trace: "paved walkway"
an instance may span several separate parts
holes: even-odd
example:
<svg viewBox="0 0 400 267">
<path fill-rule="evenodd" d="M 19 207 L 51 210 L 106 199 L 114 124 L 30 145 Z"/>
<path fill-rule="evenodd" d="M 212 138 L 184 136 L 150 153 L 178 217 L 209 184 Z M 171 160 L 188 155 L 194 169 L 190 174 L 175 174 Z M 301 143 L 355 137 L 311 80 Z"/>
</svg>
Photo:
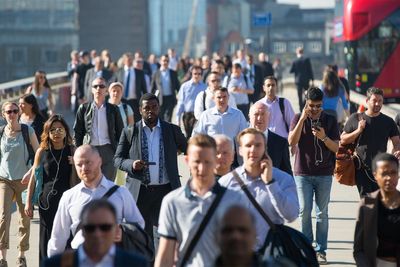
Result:
<svg viewBox="0 0 400 267">
<path fill-rule="evenodd" d="M 356 188 L 339 185 L 336 181 L 333 181 L 331 196 L 331 202 L 329 206 L 330 223 L 330 227 L 328 239 L 328 244 L 327 259 L 330 266 L 350 266 L 355 265 L 352 255 L 352 250 L 355 220 L 359 198 Z M 38 246 L 39 234 L 39 226 L 38 215 L 36 212 L 31 224 L 31 236 L 30 240 L 31 246 L 30 250 L 26 253 L 28 266 L 34 267 L 38 266 L 38 260 L 39 250 Z M 17 238 L 18 226 L 17 214 L 13 213 L 10 234 L 10 249 L 8 253 L 8 258 L 9 266 L 14 266 L 17 255 L 16 247 L 18 242 Z M 296 112 L 298 112 L 297 95 L 296 91 L 292 87 L 285 90 L 283 96 L 291 100 Z M 179 167 L 181 175 L 187 179 L 188 175 L 188 170 L 183 160 L 183 156 L 179 156 Z M 298 220 L 290 225 L 299 229 L 299 222 Z M 315 219 L 313 226 L 315 230 Z M 67 117 L 72 118 L 72 116 Z"/>
</svg>

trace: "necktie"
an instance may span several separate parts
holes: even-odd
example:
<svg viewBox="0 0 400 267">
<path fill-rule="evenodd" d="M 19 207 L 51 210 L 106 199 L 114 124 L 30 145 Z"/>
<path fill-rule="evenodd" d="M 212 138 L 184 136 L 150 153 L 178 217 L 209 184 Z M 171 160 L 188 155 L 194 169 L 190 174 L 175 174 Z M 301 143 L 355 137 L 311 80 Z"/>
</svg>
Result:
<svg viewBox="0 0 400 267">
<path fill-rule="evenodd" d="M 125 92 L 124 96 L 126 100 L 127 99 L 129 94 L 130 84 L 130 77 L 131 73 L 130 69 L 126 70 L 128 71 L 127 79 L 126 81 L 125 88 Z"/>
</svg>

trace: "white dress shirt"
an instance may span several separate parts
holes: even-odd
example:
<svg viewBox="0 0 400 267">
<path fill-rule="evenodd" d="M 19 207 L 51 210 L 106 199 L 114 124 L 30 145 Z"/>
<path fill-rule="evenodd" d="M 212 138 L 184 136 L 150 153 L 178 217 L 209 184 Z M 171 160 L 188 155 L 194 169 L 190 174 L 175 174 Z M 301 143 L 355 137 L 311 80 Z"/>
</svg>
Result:
<svg viewBox="0 0 400 267">
<path fill-rule="evenodd" d="M 93 110 L 94 112 L 92 120 L 91 139 L 91 145 L 98 146 L 109 144 L 111 144 L 111 142 L 109 136 L 107 119 L 106 110 L 106 106 L 105 102 L 98 108 L 96 104 L 93 101 L 92 106 L 93 104 Z"/>
<path fill-rule="evenodd" d="M 161 128 L 160 121 L 158 121 L 156 126 L 152 130 L 147 126 L 142 119 L 142 124 L 145 135 L 146 134 L 148 145 L 148 162 L 154 162 L 157 164 L 148 166 L 150 175 L 150 184 L 155 185 L 159 184 L 159 166 L 160 140 Z M 165 159 L 164 157 L 163 180 L 163 184 L 168 182 L 167 177 L 165 165 Z M 165 146 L 164 149 L 165 152 Z"/>
<path fill-rule="evenodd" d="M 84 250 L 83 246 L 79 246 L 78 251 L 78 258 L 79 266 L 82 267 L 109 267 L 114 266 L 114 261 L 116 253 L 116 249 L 115 245 L 112 245 L 105 256 L 101 259 L 101 261 L 96 263 L 91 260 L 87 255 Z"/>
<path fill-rule="evenodd" d="M 215 106 L 215 103 L 213 99 L 212 100 L 213 95 L 212 91 L 207 87 L 208 88 L 204 91 L 199 93 L 196 98 L 195 102 L 194 111 L 194 115 L 197 120 L 199 120 L 202 113 L 204 111 Z M 237 107 L 236 102 L 234 97 L 229 97 L 228 104 L 228 106 L 236 109 Z M 203 104 L 203 100 L 204 94 L 206 94 L 205 104 L 204 106 Z M 204 108 L 205 105 L 205 109 Z"/>
<path fill-rule="evenodd" d="M 59 203 L 58 209 L 55 216 L 51 237 L 48 243 L 48 248 L 47 252 L 49 257 L 56 255 L 64 251 L 66 244 L 71 232 L 76 234 L 71 244 L 72 248 L 76 249 L 83 243 L 84 239 L 81 231 L 76 232 L 78 226 L 80 222 L 80 213 L 85 205 L 92 200 L 102 198 L 105 193 L 115 184 L 103 176 L 98 186 L 94 189 L 87 188 L 83 181 L 72 188 L 64 192 Z M 115 207 L 117 214 L 117 222 L 120 223 L 124 220 L 128 222 L 136 222 L 144 228 L 144 220 L 130 192 L 124 187 L 120 187 L 108 199 Z"/>
<path fill-rule="evenodd" d="M 124 71 L 125 69 L 124 76 L 124 80 L 125 90 L 127 90 L 126 88 L 128 87 L 129 88 L 128 95 L 127 99 L 136 99 L 135 80 L 135 73 L 134 68 L 130 67 L 129 69 L 127 66 L 124 66 Z M 130 75 L 129 85 L 127 85 L 128 72 Z M 123 92 L 123 96 L 125 96 L 125 91 Z"/>
</svg>

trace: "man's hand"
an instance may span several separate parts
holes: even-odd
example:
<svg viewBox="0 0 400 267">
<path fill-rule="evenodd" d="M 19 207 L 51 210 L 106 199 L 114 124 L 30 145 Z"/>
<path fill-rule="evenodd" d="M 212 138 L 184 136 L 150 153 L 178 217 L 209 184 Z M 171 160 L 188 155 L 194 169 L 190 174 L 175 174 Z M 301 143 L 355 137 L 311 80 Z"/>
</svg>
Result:
<svg viewBox="0 0 400 267">
<path fill-rule="evenodd" d="M 117 233 L 114 239 L 114 243 L 118 243 L 122 241 L 122 229 L 120 225 L 117 225 L 118 229 L 117 228 Z"/>
<path fill-rule="evenodd" d="M 299 120 L 303 122 L 310 116 L 310 112 L 307 106 L 306 105 L 303 109 Z"/>
<path fill-rule="evenodd" d="M 400 160 L 400 150 L 396 150 L 398 151 L 393 152 L 393 154 L 396 158 Z"/>
<path fill-rule="evenodd" d="M 326 134 L 324 128 L 320 127 L 316 127 L 318 128 L 312 128 L 312 132 L 314 136 L 315 136 L 319 139 L 321 140 L 325 138 L 326 136 Z"/>
<path fill-rule="evenodd" d="M 146 166 L 145 162 L 142 160 L 135 160 L 132 165 L 133 170 L 135 171 L 139 171 L 143 170 Z"/>
<path fill-rule="evenodd" d="M 359 119 L 357 131 L 358 130 L 361 132 L 365 129 L 366 125 L 366 121 L 365 119 L 361 119 L 360 121 Z"/>
<path fill-rule="evenodd" d="M 260 165 L 262 171 L 261 174 L 261 179 L 266 183 L 270 182 L 272 179 L 272 172 L 273 166 L 271 158 L 266 153 L 264 159 L 261 160 Z"/>
</svg>

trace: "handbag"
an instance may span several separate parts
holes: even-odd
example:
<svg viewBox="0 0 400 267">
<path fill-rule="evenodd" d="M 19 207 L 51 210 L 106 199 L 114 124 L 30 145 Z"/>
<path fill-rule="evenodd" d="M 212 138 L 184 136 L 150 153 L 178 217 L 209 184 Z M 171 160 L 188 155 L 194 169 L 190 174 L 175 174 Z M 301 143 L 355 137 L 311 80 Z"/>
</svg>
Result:
<svg viewBox="0 0 400 267">
<path fill-rule="evenodd" d="M 356 154 L 356 148 L 358 147 L 361 134 L 358 138 L 356 143 L 347 144 L 345 145 L 339 142 L 339 147 L 336 156 L 334 172 L 335 179 L 341 184 L 349 186 L 353 186 L 356 185 L 355 170 L 361 168 L 362 164 L 360 157 Z M 361 114 L 358 114 L 358 119 L 361 120 Z"/>
<path fill-rule="evenodd" d="M 293 228 L 282 224 L 274 224 L 266 213 L 253 196 L 235 170 L 232 172 L 236 180 L 250 201 L 270 227 L 269 231 L 263 245 L 257 253 L 264 257 L 282 258 L 283 257 L 290 260 L 298 266 L 301 267 L 318 267 L 319 265 L 317 260 L 315 251 L 309 241 L 304 235 L 304 234 Z"/>
<path fill-rule="evenodd" d="M 42 193 L 43 181 L 43 163 L 41 162 L 38 167 L 35 168 L 34 172 L 35 182 L 35 186 L 32 198 L 32 204 L 34 205 L 38 205 L 39 201 L 40 194 Z M 25 205 L 27 203 L 27 199 L 28 189 L 26 189 L 21 193 L 22 203 Z"/>
</svg>

